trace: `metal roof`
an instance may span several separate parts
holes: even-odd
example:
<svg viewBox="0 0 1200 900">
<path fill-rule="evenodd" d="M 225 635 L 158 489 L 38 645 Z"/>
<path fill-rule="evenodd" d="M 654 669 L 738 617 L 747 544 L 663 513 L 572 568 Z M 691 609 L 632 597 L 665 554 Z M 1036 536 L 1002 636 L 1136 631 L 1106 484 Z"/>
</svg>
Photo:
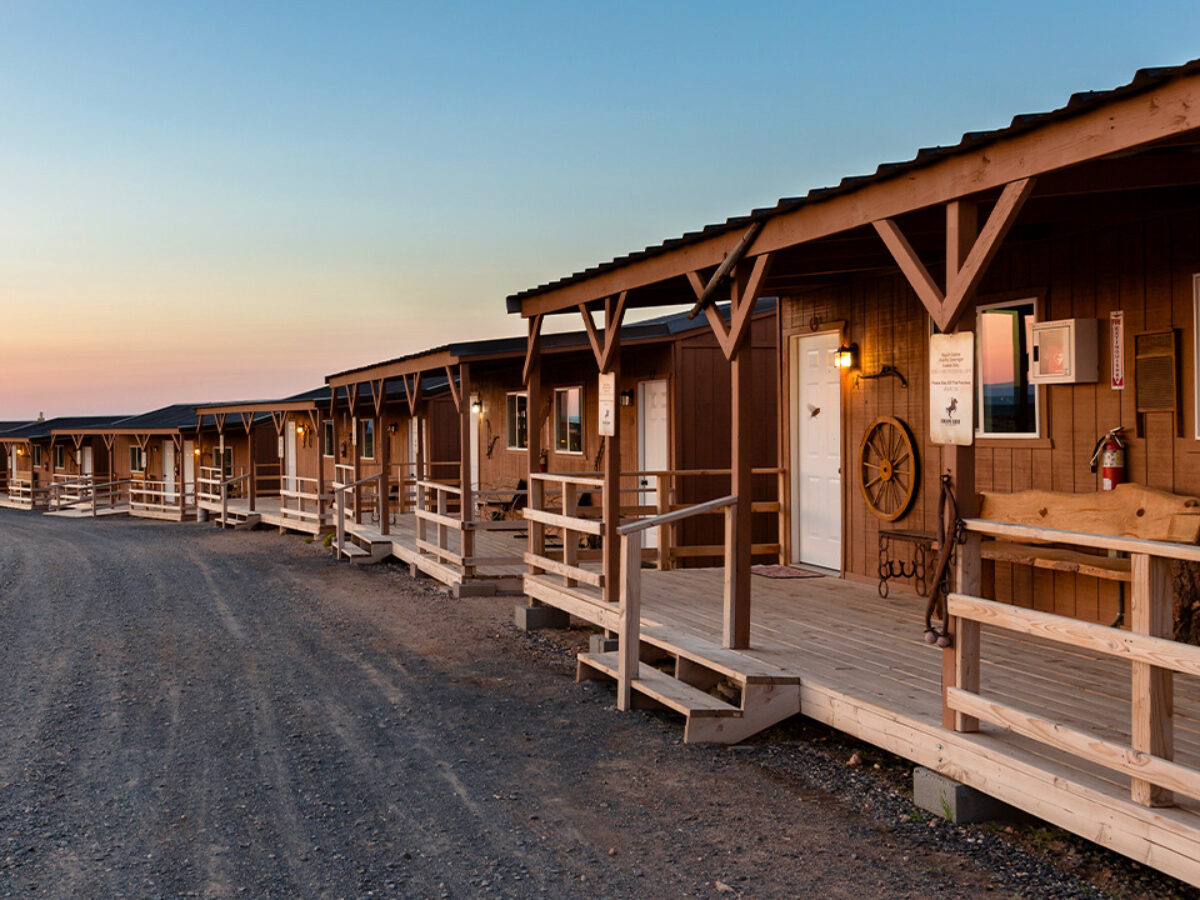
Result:
<svg viewBox="0 0 1200 900">
<path fill-rule="evenodd" d="M 17 438 L 30 439 L 50 438 L 52 431 L 61 430 L 98 429 L 112 424 L 125 418 L 125 416 L 87 416 L 85 417 L 60 417 L 27 423 L 20 427 L 0 433 L 0 440 Z"/>
<path fill-rule="evenodd" d="M 812 189 L 802 196 L 781 198 L 774 207 L 754 209 L 748 214 L 734 217 L 682 235 L 520 292 L 507 296 L 507 310 L 511 313 L 520 312 L 521 301 L 576 282 L 582 281 L 641 259 L 656 256 L 728 231 L 745 228 L 752 223 L 857 190 L 868 184 L 896 178 L 951 156 L 979 150 L 983 147 L 1041 127 L 1049 123 L 1074 117 L 1116 100 L 1155 88 L 1171 80 L 1200 72 L 1200 58 L 1178 66 L 1139 69 L 1129 83 L 1109 90 L 1073 93 L 1065 105 L 1053 111 L 1015 115 L 1008 126 L 998 129 L 964 133 L 956 145 L 921 148 L 911 160 L 880 164 L 873 174 L 844 177 L 837 186 Z"/>
<path fill-rule="evenodd" d="M 523 357 L 527 347 L 527 338 L 523 336 L 444 344 L 436 347 L 332 374 L 328 376 L 329 380 L 388 365 L 445 353 L 460 359 L 504 356 Z M 704 317 L 688 318 L 686 311 L 663 315 L 621 327 L 621 341 L 667 339 L 690 331 L 708 329 L 707 321 Z M 542 335 L 542 345 L 544 349 L 588 348 L 589 344 L 587 332 L 575 331 Z M 753 314 L 759 315 L 774 311 L 777 298 L 759 298 Z M 717 307 L 723 318 L 729 319 L 728 303 L 718 303 Z M 432 389 L 437 379 L 445 376 L 437 376 L 424 382 L 427 389 Z"/>
</svg>

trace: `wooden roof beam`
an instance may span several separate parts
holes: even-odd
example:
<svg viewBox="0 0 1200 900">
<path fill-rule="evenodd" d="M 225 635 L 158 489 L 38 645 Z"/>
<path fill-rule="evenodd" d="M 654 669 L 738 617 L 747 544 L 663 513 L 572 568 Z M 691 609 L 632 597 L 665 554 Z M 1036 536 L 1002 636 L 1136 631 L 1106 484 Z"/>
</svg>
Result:
<svg viewBox="0 0 1200 900">
<path fill-rule="evenodd" d="M 447 365 L 445 370 L 452 398 L 456 411 L 462 412 L 462 399 L 460 390 L 460 386 L 455 380 L 455 376 L 451 367 Z"/>
<path fill-rule="evenodd" d="M 709 280 L 703 291 L 699 295 L 695 304 L 688 314 L 689 320 L 693 319 L 712 302 L 722 283 L 729 275 L 746 254 L 754 240 L 762 230 L 764 222 L 760 220 L 753 223 L 730 253 L 725 258 Z"/>
<path fill-rule="evenodd" d="M 527 345 L 522 372 L 522 385 L 528 386 L 530 378 L 532 367 L 537 359 L 540 350 L 541 334 L 541 328 L 544 316 L 536 315 L 529 318 Z"/>
<path fill-rule="evenodd" d="M 978 285 L 1033 188 L 1034 179 L 1026 178 L 1007 184 L 982 229 L 975 238 L 973 205 L 954 202 L 947 205 L 947 288 L 944 293 L 894 221 L 889 219 L 873 222 L 874 226 L 910 285 L 941 331 L 950 332 L 973 299 Z"/>
<path fill-rule="evenodd" d="M 756 257 L 751 270 L 743 286 L 735 280 L 731 294 L 730 321 L 727 326 L 716 304 L 708 304 L 702 308 L 726 359 L 731 360 L 740 348 L 753 317 L 753 311 L 770 266 L 772 254 L 764 254 Z M 687 272 L 686 277 L 699 299 L 707 289 L 697 272 Z"/>
</svg>

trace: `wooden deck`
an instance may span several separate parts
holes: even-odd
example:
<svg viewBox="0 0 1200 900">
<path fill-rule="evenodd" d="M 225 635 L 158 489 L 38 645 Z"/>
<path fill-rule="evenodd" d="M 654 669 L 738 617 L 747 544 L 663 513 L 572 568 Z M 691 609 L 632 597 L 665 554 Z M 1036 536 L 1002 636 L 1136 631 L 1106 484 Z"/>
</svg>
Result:
<svg viewBox="0 0 1200 900">
<path fill-rule="evenodd" d="M 281 499 L 276 496 L 256 497 L 255 510 L 251 514 L 248 498 L 230 498 L 227 502 L 228 512 L 231 520 L 230 524 L 248 520 L 252 515 L 258 517 L 259 524 L 271 526 L 307 534 L 318 534 L 331 529 L 328 522 L 321 528 L 313 517 L 300 519 L 294 515 L 285 516 L 281 511 Z M 220 517 L 221 507 L 220 502 L 200 501 L 199 508 L 207 511 L 210 518 L 214 520 Z M 331 519 L 331 515 L 327 513 L 327 518 Z"/>
<path fill-rule="evenodd" d="M 490 563 L 477 566 L 474 577 L 464 577 L 460 568 L 441 560 L 427 552 L 421 552 L 417 546 L 417 520 L 412 513 L 393 515 L 389 536 L 382 534 L 377 523 L 347 525 L 347 532 L 365 543 L 391 543 L 393 556 L 437 580 L 452 587 L 459 593 L 487 594 L 498 593 L 518 595 L 523 594 L 522 579 L 527 567 L 523 563 L 501 564 Z M 477 531 L 475 557 L 486 559 L 518 559 L 527 548 L 528 540 L 524 531 L 497 532 Z M 461 551 L 461 533 L 448 528 L 446 539 L 447 549 L 456 553 Z"/>
<path fill-rule="evenodd" d="M 1030 813 L 1193 884 L 1200 884 L 1200 802 L 1177 795 L 1177 807 L 1154 810 L 1131 803 L 1129 778 L 985 723 L 977 734 L 959 734 L 941 727 L 941 652 L 923 641 L 922 601 L 908 594 L 879 599 L 874 587 L 829 577 L 784 580 L 753 576 L 751 649 L 741 652 L 800 678 L 802 714 L 981 790 Z M 1130 735 L 1129 664 L 984 626 L 983 630 L 981 694 L 1013 706 L 1036 711 L 1050 719 L 1127 745 Z M 642 622 L 719 645 L 722 633 L 722 569 L 643 571 Z M 1175 760 L 1190 767 L 1200 766 L 1200 683 L 1193 677 L 1175 675 Z M 600 595 L 584 585 L 558 594 L 545 588 L 558 578 L 542 575 L 528 586 L 539 599 L 611 628 L 608 615 L 587 616 Z"/>
</svg>

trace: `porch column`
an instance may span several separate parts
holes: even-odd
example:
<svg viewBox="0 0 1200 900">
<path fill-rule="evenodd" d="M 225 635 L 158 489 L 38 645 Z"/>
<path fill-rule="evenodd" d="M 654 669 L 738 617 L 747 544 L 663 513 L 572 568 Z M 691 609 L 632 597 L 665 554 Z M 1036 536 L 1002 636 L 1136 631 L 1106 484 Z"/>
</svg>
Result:
<svg viewBox="0 0 1200 900">
<path fill-rule="evenodd" d="M 539 509 L 544 507 L 544 483 L 534 477 L 540 470 L 540 456 L 542 448 L 542 430 L 541 409 L 542 399 L 540 338 L 541 316 L 535 316 L 529 320 L 526 358 L 523 371 L 523 379 L 526 391 L 527 477 L 527 494 L 526 503 L 529 508 Z M 528 521 L 529 554 L 540 557 L 545 557 L 545 528 L 542 524 Z M 530 597 L 528 603 L 530 607 L 540 606 L 540 602 Z M 531 565 L 528 571 L 535 575 L 539 570 Z"/>
<path fill-rule="evenodd" d="M 386 417 L 380 412 L 376 427 L 377 441 L 379 445 L 377 450 L 381 466 L 380 492 L 379 501 L 380 529 L 381 535 L 390 535 L 390 492 L 392 483 L 391 472 L 391 436 L 387 429 Z M 383 386 L 381 382 L 381 398 Z"/>
<path fill-rule="evenodd" d="M 604 437 L 603 506 L 603 551 L 604 601 L 619 606 L 621 592 L 621 551 L 619 534 L 621 505 L 621 415 L 618 401 L 613 419 L 613 435 Z M 617 396 L 614 401 L 619 397 L 621 360 L 620 335 L 620 319 L 615 320 L 610 312 L 606 322 L 604 359 L 599 373 L 611 375 L 616 385 Z"/>
<path fill-rule="evenodd" d="M 255 512 L 257 493 L 257 444 L 253 424 L 247 430 L 248 449 L 249 455 L 248 502 L 250 513 Z"/>
<path fill-rule="evenodd" d="M 463 561 L 463 576 L 467 578 L 475 576 L 475 567 L 465 561 L 475 556 L 474 508 L 471 460 L 479 450 L 471 442 L 471 417 L 475 415 L 470 399 L 471 387 L 469 365 L 462 361 L 459 365 L 459 383 L 458 394 L 460 409 L 460 518 L 462 522 L 460 550 Z"/>
<path fill-rule="evenodd" d="M 357 483 L 361 477 L 361 448 L 359 444 L 360 427 L 358 417 L 352 414 L 350 420 L 351 442 L 353 457 L 352 482 L 356 483 L 353 489 L 353 501 L 354 505 L 353 516 L 355 524 L 361 524 L 362 520 L 361 510 L 362 506 L 362 485 Z M 356 393 L 359 388 L 357 384 L 352 386 Z"/>
<path fill-rule="evenodd" d="M 317 443 L 317 472 L 316 476 L 317 484 L 317 531 L 319 535 L 323 525 L 326 506 L 324 498 L 326 483 L 325 479 L 324 432 L 324 425 L 320 418 L 318 406 L 318 411 L 313 417 L 316 421 L 318 432 L 315 439 Z M 335 428 L 333 437 L 334 441 L 332 451 L 336 460 L 337 445 Z"/>
<path fill-rule="evenodd" d="M 415 412 L 411 412 L 410 427 L 416 429 L 415 479 L 417 483 L 415 487 L 415 510 L 420 511 L 426 510 L 425 490 L 420 484 L 425 478 L 425 430 L 423 417 Z M 426 521 L 416 515 L 415 520 L 417 540 L 422 541 L 426 540 Z"/>
<path fill-rule="evenodd" d="M 748 327 L 731 333 L 730 373 L 731 399 L 731 494 L 737 497 L 737 504 L 733 512 L 731 547 L 727 549 L 727 559 L 732 565 L 725 575 L 729 588 L 725 594 L 724 626 L 723 643 L 729 649 L 744 649 L 750 646 L 753 497 L 752 471 L 753 423 L 753 341 L 746 338 L 752 329 Z M 757 296 L 742 297 L 747 275 L 742 264 L 735 269 L 732 297 L 753 306 Z"/>
</svg>

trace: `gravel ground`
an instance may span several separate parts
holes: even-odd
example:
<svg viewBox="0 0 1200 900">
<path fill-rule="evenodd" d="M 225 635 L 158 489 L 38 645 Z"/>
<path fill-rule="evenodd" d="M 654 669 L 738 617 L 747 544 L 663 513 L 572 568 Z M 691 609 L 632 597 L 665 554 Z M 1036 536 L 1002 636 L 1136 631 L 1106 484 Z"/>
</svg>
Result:
<svg viewBox="0 0 1200 900">
<path fill-rule="evenodd" d="M 512 599 L 455 599 L 393 566 L 353 568 L 297 537 L 123 519 L 68 520 L 0 509 L 0 791 L 0 896 L 97 897 L 832 897 L 1191 897 L 1177 884 L 1045 828 L 958 828 L 918 814 L 905 797 L 906 765 L 795 719 L 740 749 L 682 745 L 680 722 L 662 713 L 617 714 L 610 685 L 574 682 L 570 649 L 586 638 L 575 630 L 526 637 L 511 627 Z"/>
</svg>

